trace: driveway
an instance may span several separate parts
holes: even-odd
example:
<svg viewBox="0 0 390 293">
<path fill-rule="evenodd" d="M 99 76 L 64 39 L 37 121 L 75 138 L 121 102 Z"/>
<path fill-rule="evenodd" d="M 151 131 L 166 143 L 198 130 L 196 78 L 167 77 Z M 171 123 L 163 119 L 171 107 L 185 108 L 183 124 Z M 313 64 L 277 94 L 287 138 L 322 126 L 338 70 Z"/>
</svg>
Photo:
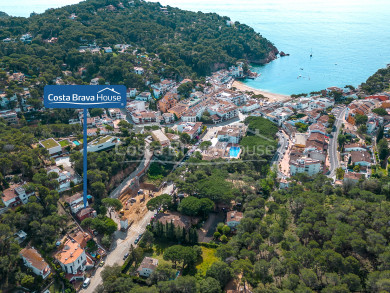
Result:
<svg viewBox="0 0 390 293">
<path fill-rule="evenodd" d="M 135 248 L 134 242 L 137 236 L 145 231 L 147 225 L 150 221 L 155 212 L 153 211 L 148 211 L 144 217 L 138 222 L 134 224 L 125 232 L 119 230 L 115 232 L 114 236 L 114 240 L 112 245 L 105 260 L 105 266 L 107 265 L 111 266 L 115 264 L 122 265 L 124 262 L 123 257 L 129 250 L 132 243 Z M 104 267 L 99 267 L 91 278 L 91 282 L 87 289 L 81 289 L 80 292 L 87 293 L 93 293 L 97 286 L 102 283 L 101 273 Z M 173 191 L 173 184 L 171 184 L 162 189 L 162 193 L 169 193 Z"/>
<path fill-rule="evenodd" d="M 132 179 L 133 179 L 142 171 L 145 166 L 148 166 L 153 155 L 153 152 L 149 150 L 149 145 L 150 144 L 146 143 L 145 148 L 145 153 L 144 158 L 139 165 L 136 170 L 131 173 L 125 180 L 110 193 L 110 197 L 113 198 L 117 198 L 127 189 L 130 184 Z"/>
</svg>

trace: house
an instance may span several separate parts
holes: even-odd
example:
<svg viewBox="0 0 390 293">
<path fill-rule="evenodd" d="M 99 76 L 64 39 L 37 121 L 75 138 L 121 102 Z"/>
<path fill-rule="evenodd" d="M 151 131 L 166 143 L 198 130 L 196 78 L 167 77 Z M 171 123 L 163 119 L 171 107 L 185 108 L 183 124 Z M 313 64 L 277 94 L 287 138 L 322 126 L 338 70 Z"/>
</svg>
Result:
<svg viewBox="0 0 390 293">
<path fill-rule="evenodd" d="M 73 194 L 72 196 L 65 199 L 66 203 L 70 206 L 71 212 L 75 214 L 79 211 L 84 208 L 83 198 L 83 194 L 80 192 Z M 86 203 L 87 207 L 88 205 L 88 200 Z"/>
<path fill-rule="evenodd" d="M 192 218 L 192 219 L 188 216 L 175 212 L 167 212 L 163 213 L 159 213 L 156 217 L 155 220 L 163 224 L 164 225 L 167 223 L 173 223 L 175 227 L 178 227 L 183 228 L 187 230 L 193 225 L 191 224 L 195 224 L 199 221 L 198 220 L 197 218 Z"/>
<path fill-rule="evenodd" d="M 127 95 L 126 93 L 127 98 L 129 98 L 136 97 L 137 89 L 135 88 L 128 88 L 127 91 Z"/>
<path fill-rule="evenodd" d="M 25 241 L 27 237 L 27 233 L 22 230 L 19 230 L 18 232 L 14 234 L 15 238 L 19 245 Z"/>
<path fill-rule="evenodd" d="M 34 191 L 30 192 L 26 192 L 24 185 L 19 184 L 15 184 L 10 187 L 10 188 L 3 190 L 1 199 L 6 207 L 13 207 L 17 206 L 21 204 L 25 204 L 27 203 L 30 196 L 35 195 Z"/>
<path fill-rule="evenodd" d="M 324 125 L 319 123 L 315 123 L 309 126 L 309 131 L 310 135 L 312 133 L 316 133 L 316 132 L 320 133 L 324 135 L 326 135 L 326 129 Z"/>
<path fill-rule="evenodd" d="M 293 176 L 299 173 L 306 173 L 310 176 L 312 176 L 315 174 L 319 173 L 321 170 L 321 161 L 315 159 L 304 157 L 302 157 L 295 160 L 295 159 L 290 160 L 290 175 Z"/>
<path fill-rule="evenodd" d="M 158 106 L 160 111 L 164 113 L 168 111 L 168 110 L 176 105 L 179 99 L 178 95 L 174 93 L 172 93 L 168 92 L 161 100 L 158 101 Z"/>
<path fill-rule="evenodd" d="M 98 85 L 99 83 L 99 78 L 97 77 L 92 79 L 91 78 L 90 85 Z"/>
<path fill-rule="evenodd" d="M 109 135 L 105 135 L 107 136 L 97 138 L 89 143 L 88 144 L 87 148 L 87 152 L 95 152 L 104 150 L 110 148 L 114 147 L 118 144 L 120 143 L 120 139 Z M 80 150 L 81 152 L 84 150 Z"/>
<path fill-rule="evenodd" d="M 352 165 L 369 166 L 371 165 L 371 157 L 370 153 L 367 152 L 369 151 L 351 151 L 350 154 L 351 163 Z"/>
<path fill-rule="evenodd" d="M 62 269 L 65 273 L 67 278 L 71 281 L 77 279 L 84 279 L 83 272 L 88 268 L 93 267 L 93 261 L 87 256 L 85 251 L 75 239 L 69 238 L 65 241 L 62 249 L 55 254 L 54 257 L 58 262 Z"/>
<path fill-rule="evenodd" d="M 139 75 L 145 74 L 144 73 L 144 69 L 141 67 L 134 67 L 134 73 L 138 74 Z"/>
<path fill-rule="evenodd" d="M 344 145 L 344 150 L 345 152 L 358 151 L 364 151 L 368 150 L 361 144 L 357 143 L 352 143 Z"/>
<path fill-rule="evenodd" d="M 222 127 L 222 129 L 218 131 L 217 135 L 218 139 L 218 141 L 227 142 L 235 144 L 238 144 L 242 137 L 246 134 L 247 127 L 246 125 L 242 123 L 237 123 L 239 124 L 235 124 Z"/>
<path fill-rule="evenodd" d="M 63 170 L 56 166 L 50 166 L 46 168 L 48 174 L 53 172 L 57 174 L 58 175 L 57 180 L 59 183 L 58 191 L 63 191 L 69 189 L 72 181 L 73 182 L 76 184 L 80 182 L 79 181 L 78 177 L 72 176 L 70 172 L 65 170 Z"/>
<path fill-rule="evenodd" d="M 135 100 L 139 101 L 143 101 L 147 102 L 151 100 L 152 98 L 152 94 L 149 92 L 142 92 L 137 96 L 136 96 Z"/>
<path fill-rule="evenodd" d="M 189 138 L 193 139 L 201 133 L 203 123 L 201 122 L 180 122 L 177 126 L 177 130 L 181 133 L 186 133 L 191 137 Z"/>
<path fill-rule="evenodd" d="M 95 218 L 97 215 L 96 211 L 93 208 L 89 207 L 85 207 L 87 208 L 83 208 L 77 212 L 76 216 L 77 218 L 80 222 L 87 218 Z"/>
<path fill-rule="evenodd" d="M 145 257 L 138 268 L 137 271 L 139 275 L 144 277 L 148 277 L 154 272 L 158 265 L 158 260 L 150 257 Z"/>
<path fill-rule="evenodd" d="M 152 136 L 154 140 L 160 142 L 161 146 L 163 146 L 164 147 L 169 145 L 170 144 L 170 140 L 168 138 L 161 129 L 157 129 L 159 130 L 153 130 L 151 133 Z"/>
<path fill-rule="evenodd" d="M 168 112 L 174 114 L 179 120 L 185 112 L 186 111 L 187 111 L 189 107 L 187 105 L 180 103 L 178 103 L 173 107 L 168 110 Z"/>
<path fill-rule="evenodd" d="M 27 34 L 22 35 L 20 39 L 20 41 L 22 41 L 24 43 L 31 43 L 32 39 L 32 35 L 29 33 L 25 33 Z"/>
<path fill-rule="evenodd" d="M 52 138 L 49 138 L 49 139 L 42 141 L 39 142 L 39 143 L 43 148 L 47 149 L 50 155 L 58 154 L 63 151 L 60 144 Z"/>
<path fill-rule="evenodd" d="M 365 177 L 365 175 L 361 173 L 351 172 L 347 172 L 349 173 L 345 173 L 343 181 L 346 182 L 351 182 L 356 183 L 361 179 Z"/>
<path fill-rule="evenodd" d="M 255 110 L 260 108 L 260 104 L 255 100 L 248 100 L 240 109 L 242 113 L 249 113 L 254 111 Z"/>
<path fill-rule="evenodd" d="M 22 258 L 25 266 L 31 269 L 36 275 L 41 276 L 44 280 L 51 272 L 51 270 L 48 264 L 34 247 L 26 247 L 20 251 L 20 255 Z"/>
<path fill-rule="evenodd" d="M 233 229 L 239 224 L 241 219 L 243 218 L 243 214 L 242 212 L 234 211 L 230 211 L 227 213 L 226 224 L 226 225 Z"/>
<path fill-rule="evenodd" d="M 17 116 L 17 115 L 16 111 L 10 110 L 3 110 L 5 111 L 0 111 L 0 119 L 4 119 L 7 123 L 12 124 L 17 124 L 19 120 Z"/>
<path fill-rule="evenodd" d="M 174 122 L 175 121 L 175 117 L 174 114 L 170 113 L 164 113 L 162 114 L 163 120 L 166 124 L 170 124 Z"/>
<path fill-rule="evenodd" d="M 159 123 L 161 118 L 160 114 L 159 112 L 143 111 L 138 111 L 136 112 L 132 112 L 130 116 L 135 124 L 158 123 Z"/>
</svg>

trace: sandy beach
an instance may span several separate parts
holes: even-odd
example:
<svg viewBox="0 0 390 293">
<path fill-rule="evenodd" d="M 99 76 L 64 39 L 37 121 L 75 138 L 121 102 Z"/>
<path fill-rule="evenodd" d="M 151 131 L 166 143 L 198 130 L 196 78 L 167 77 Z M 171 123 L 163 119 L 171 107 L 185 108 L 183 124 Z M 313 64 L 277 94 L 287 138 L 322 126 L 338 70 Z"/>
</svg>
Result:
<svg viewBox="0 0 390 293">
<path fill-rule="evenodd" d="M 256 94 L 260 94 L 268 98 L 269 101 L 272 102 L 282 101 L 283 102 L 289 100 L 291 97 L 287 95 L 278 94 L 260 90 L 250 87 L 239 81 L 234 81 L 232 85 L 232 87 L 238 88 L 236 89 L 238 90 L 252 92 Z"/>
</svg>

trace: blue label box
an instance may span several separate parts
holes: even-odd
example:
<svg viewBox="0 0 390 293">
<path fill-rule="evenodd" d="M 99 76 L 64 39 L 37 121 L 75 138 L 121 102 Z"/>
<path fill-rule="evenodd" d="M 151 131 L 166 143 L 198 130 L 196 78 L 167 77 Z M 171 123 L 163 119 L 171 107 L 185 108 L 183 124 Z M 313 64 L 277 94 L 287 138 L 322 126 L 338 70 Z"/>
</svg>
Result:
<svg viewBox="0 0 390 293">
<path fill-rule="evenodd" d="M 47 108 L 76 108 L 80 109 L 85 108 L 124 108 L 126 105 L 126 87 L 123 85 L 48 85 L 44 87 L 44 106 Z"/>
</svg>

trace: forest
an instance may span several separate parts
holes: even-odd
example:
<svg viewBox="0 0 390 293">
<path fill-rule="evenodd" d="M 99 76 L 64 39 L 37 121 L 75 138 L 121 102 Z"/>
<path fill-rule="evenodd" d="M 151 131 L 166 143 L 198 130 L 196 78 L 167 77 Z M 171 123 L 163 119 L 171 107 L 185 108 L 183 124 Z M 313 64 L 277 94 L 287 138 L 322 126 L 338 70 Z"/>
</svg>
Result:
<svg viewBox="0 0 390 293">
<path fill-rule="evenodd" d="M 380 69 L 374 74 L 368 78 L 366 82 L 361 84 L 361 88 L 365 93 L 370 94 L 380 93 L 381 92 L 390 90 L 390 66 L 386 66 L 388 67 Z"/>
<path fill-rule="evenodd" d="M 67 69 L 75 73 L 82 66 L 86 68 L 88 78 L 97 75 L 112 83 L 123 83 L 132 87 L 141 87 L 142 81 L 132 70 L 143 63 L 145 58 L 154 60 L 147 70 L 151 80 L 161 75 L 180 79 L 194 75 L 204 75 L 221 68 L 225 68 L 240 59 L 258 63 L 269 62 L 278 51 L 270 42 L 248 26 L 237 22 L 232 25 L 228 25 L 229 18 L 220 16 L 214 13 L 190 12 L 167 6 L 167 13 L 162 12 L 160 3 L 151 3 L 138 0 L 121 4 L 120 0 L 88 0 L 75 5 L 66 6 L 58 9 L 49 9 L 44 13 L 25 18 L 18 17 L 0 18 L 0 39 L 10 38 L 18 41 L 14 42 L 0 42 L 0 59 L 3 67 L 7 70 L 20 71 L 49 84 L 55 77 L 60 76 L 65 64 Z M 113 47 L 113 53 L 95 54 L 78 52 L 79 47 L 94 44 L 101 47 Z M 117 54 L 114 44 L 131 44 L 130 54 Z M 24 44 L 18 40 L 25 33 L 32 34 L 32 42 Z M 44 40 L 58 38 L 57 42 L 49 43 Z M 82 82 L 77 75 L 73 81 Z M 76 19 L 68 18 L 75 13 Z M 141 54 L 135 57 L 134 52 Z"/>
</svg>

